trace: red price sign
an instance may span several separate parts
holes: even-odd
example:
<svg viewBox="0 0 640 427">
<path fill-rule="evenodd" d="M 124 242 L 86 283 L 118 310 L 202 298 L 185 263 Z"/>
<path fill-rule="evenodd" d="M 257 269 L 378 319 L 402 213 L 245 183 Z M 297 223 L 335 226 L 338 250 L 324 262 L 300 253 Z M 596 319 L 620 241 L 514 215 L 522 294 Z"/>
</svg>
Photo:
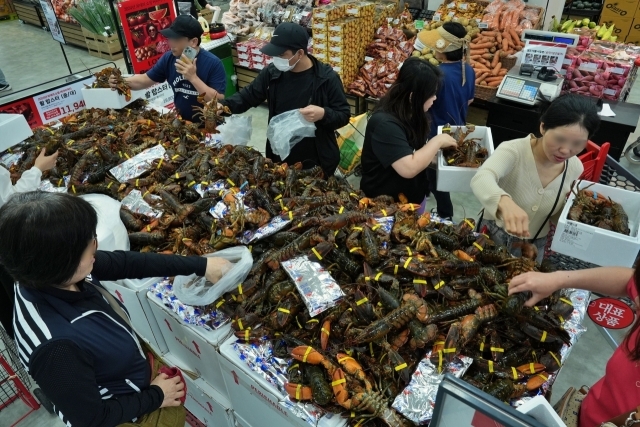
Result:
<svg viewBox="0 0 640 427">
<path fill-rule="evenodd" d="M 588 307 L 587 313 L 592 321 L 600 326 L 609 329 L 622 329 L 627 327 L 634 322 L 635 314 L 631 307 L 619 300 L 614 298 L 600 298 L 591 301 Z"/>
</svg>

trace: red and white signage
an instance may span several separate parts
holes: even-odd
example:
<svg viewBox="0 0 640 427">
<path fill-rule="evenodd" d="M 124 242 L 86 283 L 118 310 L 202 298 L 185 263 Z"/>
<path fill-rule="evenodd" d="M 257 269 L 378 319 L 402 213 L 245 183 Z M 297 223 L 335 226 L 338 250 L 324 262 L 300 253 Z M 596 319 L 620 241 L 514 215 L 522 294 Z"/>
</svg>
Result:
<svg viewBox="0 0 640 427">
<path fill-rule="evenodd" d="M 67 116 L 85 108 L 85 103 L 82 94 L 82 89 L 85 85 L 91 85 L 95 77 L 74 82 L 66 86 L 49 91 L 33 97 L 34 102 L 41 120 L 43 124 L 45 124 L 56 121 L 63 117 Z"/>
<path fill-rule="evenodd" d="M 622 329 L 631 325 L 635 318 L 635 314 L 632 308 L 618 299 L 605 297 L 607 298 L 599 298 L 591 301 L 587 309 L 587 313 L 592 321 L 600 326 L 609 329 Z"/>
</svg>

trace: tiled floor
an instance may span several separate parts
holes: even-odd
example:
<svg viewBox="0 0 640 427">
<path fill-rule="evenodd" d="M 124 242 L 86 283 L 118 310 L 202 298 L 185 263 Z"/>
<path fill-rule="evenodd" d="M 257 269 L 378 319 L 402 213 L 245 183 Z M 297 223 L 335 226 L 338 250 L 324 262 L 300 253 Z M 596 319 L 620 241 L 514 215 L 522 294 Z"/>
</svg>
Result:
<svg viewBox="0 0 640 427">
<path fill-rule="evenodd" d="M 15 91 L 0 93 L 0 103 L 6 102 L 12 94 L 23 89 L 57 78 L 66 76 L 68 72 L 58 43 L 54 42 L 49 34 L 33 26 L 21 24 L 17 21 L 4 22 L 0 21 L 0 66 Z M 606 362 L 613 351 L 593 324 L 586 319 L 587 331 L 576 345 L 568 362 L 564 367 L 554 387 L 554 398 L 559 398 L 569 386 L 591 385 L 603 374 Z M 253 132 L 251 144 L 263 152 L 266 142 L 267 112 L 266 107 L 260 107 L 245 113 L 253 116 Z M 480 205 L 472 195 L 463 193 L 453 193 L 452 198 L 455 208 L 455 220 L 466 216 L 474 216 L 480 211 Z M 74 73 L 89 67 L 104 64 L 104 60 L 89 56 L 85 50 L 68 46 L 65 49 Z M 62 423 L 41 409 L 27 417 L 20 425 L 26 427 L 62 427 Z M 0 426 L 10 425 L 26 412 L 27 408 L 20 400 L 0 411 Z M 620 163 L 640 177 L 640 165 L 631 164 L 624 158 Z M 640 103 L 640 85 L 632 91 L 629 101 Z M 634 141 L 640 134 L 640 127 L 629 141 Z M 431 199 L 428 208 L 434 207 L 434 203 Z M 119 60 L 118 65 L 123 68 L 123 61 Z M 358 184 L 358 179 L 354 178 L 354 183 Z M 618 340 L 623 336 L 618 334 Z"/>
</svg>

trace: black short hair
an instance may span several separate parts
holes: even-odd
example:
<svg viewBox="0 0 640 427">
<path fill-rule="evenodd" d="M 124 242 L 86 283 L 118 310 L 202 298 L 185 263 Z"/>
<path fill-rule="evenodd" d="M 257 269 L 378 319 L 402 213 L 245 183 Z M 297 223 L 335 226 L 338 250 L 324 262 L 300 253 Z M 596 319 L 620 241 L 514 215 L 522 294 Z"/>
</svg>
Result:
<svg viewBox="0 0 640 427">
<path fill-rule="evenodd" d="M 154 28 L 157 31 L 158 30 L 155 24 L 151 23 L 150 23 L 146 25 L 147 32 L 148 32 L 150 28 Z"/>
<path fill-rule="evenodd" d="M 448 22 L 443 24 L 443 27 L 446 31 L 459 38 L 463 38 L 468 34 L 465 28 L 462 24 L 455 22 Z M 459 49 L 454 51 L 448 52 L 444 52 L 445 57 L 449 61 L 458 61 L 462 60 L 464 55 L 462 47 Z"/>
<path fill-rule="evenodd" d="M 83 254 L 92 239 L 96 236 L 97 214 L 93 207 L 84 199 L 66 194 L 36 191 L 16 194 L 0 209 L 0 262 L 12 277 L 23 286 L 38 289 L 65 284 L 73 277 L 80 263 Z"/>
<path fill-rule="evenodd" d="M 598 130 L 601 121 L 595 99 L 575 94 L 566 94 L 557 98 L 546 107 L 546 111 L 540 116 L 540 122 L 545 130 L 577 124 L 587 131 L 589 138 L 592 138 Z"/>
</svg>

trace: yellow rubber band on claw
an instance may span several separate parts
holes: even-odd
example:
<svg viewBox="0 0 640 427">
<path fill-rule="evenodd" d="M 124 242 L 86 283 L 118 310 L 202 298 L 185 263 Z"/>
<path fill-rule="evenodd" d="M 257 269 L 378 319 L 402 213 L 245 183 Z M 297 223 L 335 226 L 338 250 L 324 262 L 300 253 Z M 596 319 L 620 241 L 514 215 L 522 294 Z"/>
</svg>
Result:
<svg viewBox="0 0 640 427">
<path fill-rule="evenodd" d="M 384 217 L 385 215 L 385 217 L 388 216 L 387 211 L 385 209 L 381 209 L 381 211 Z"/>
<path fill-rule="evenodd" d="M 483 247 L 479 244 L 476 242 L 474 242 L 473 245 L 474 246 L 481 251 L 483 251 Z"/>
<path fill-rule="evenodd" d="M 413 282 L 415 284 L 427 285 L 427 281 L 422 279 L 414 279 Z"/>
<path fill-rule="evenodd" d="M 354 360 L 353 358 L 349 356 L 345 356 L 345 357 L 338 359 L 338 363 L 341 363 L 345 361 L 350 359 L 353 360 Z"/>
<path fill-rule="evenodd" d="M 290 310 L 283 308 L 278 308 L 278 311 L 281 312 L 288 314 L 290 314 Z"/>
<path fill-rule="evenodd" d="M 467 219 L 464 220 L 464 221 L 467 225 L 473 229 L 475 226 L 472 222 Z"/>
<path fill-rule="evenodd" d="M 531 362 L 529 368 L 530 374 L 534 374 L 535 372 L 535 366 L 533 362 Z"/>
<path fill-rule="evenodd" d="M 408 367 L 407 363 L 403 363 L 399 365 L 394 368 L 396 370 L 394 371 L 399 371 Z"/>
<path fill-rule="evenodd" d="M 398 270 L 399 266 L 397 263 L 394 267 L 394 275 L 397 275 L 398 274 Z"/>
<path fill-rule="evenodd" d="M 359 306 L 369 301 L 367 297 L 365 297 L 356 302 L 357 306 Z"/>
<path fill-rule="evenodd" d="M 489 373 L 494 373 L 494 362 L 492 361 L 488 361 Z"/>
<path fill-rule="evenodd" d="M 312 248 L 312 251 L 314 255 L 319 259 L 317 260 L 321 260 L 323 259 L 319 252 L 315 249 L 317 248 Z"/>
<path fill-rule="evenodd" d="M 444 281 L 440 281 L 439 283 L 434 286 L 435 291 L 436 290 L 439 290 L 441 288 L 445 285 L 445 282 Z"/>
<path fill-rule="evenodd" d="M 341 214 L 344 212 L 344 206 L 341 206 L 338 213 Z"/>
<path fill-rule="evenodd" d="M 351 228 L 353 229 L 352 230 L 358 231 L 362 231 L 364 229 L 361 227 L 355 226 Z"/>
<path fill-rule="evenodd" d="M 518 379 L 518 374 L 516 369 L 514 368 L 516 367 L 511 367 L 513 376 L 513 379 L 516 380 Z"/>
<path fill-rule="evenodd" d="M 450 353 L 455 353 L 457 349 L 455 347 L 453 348 L 446 348 L 442 350 L 444 354 L 445 353 L 447 354 Z"/>
<path fill-rule="evenodd" d="M 293 220 L 294 216 L 293 218 L 293 214 L 290 210 L 288 213 L 289 215 L 289 219 L 292 220 Z"/>
<path fill-rule="evenodd" d="M 337 380 L 332 382 L 331 385 L 333 386 L 337 386 L 341 384 L 346 383 L 346 379 L 344 378 Z"/>
<path fill-rule="evenodd" d="M 545 375 L 541 374 L 539 374 L 539 378 L 540 377 L 545 381 L 549 380 L 547 379 L 549 378 Z"/>
<path fill-rule="evenodd" d="M 545 342 L 547 337 L 547 331 L 543 331 L 540 341 L 541 342 Z"/>
<path fill-rule="evenodd" d="M 307 358 L 312 351 L 314 350 L 313 348 L 309 346 L 306 350 L 304 354 L 303 359 L 302 361 L 306 363 L 307 362 Z"/>
<path fill-rule="evenodd" d="M 229 178 L 228 177 L 226 181 L 233 187 L 235 187 L 235 183 Z"/>
<path fill-rule="evenodd" d="M 242 286 L 242 284 L 239 284 L 237 288 L 238 288 L 239 295 L 242 295 L 243 291 Z"/>
<path fill-rule="evenodd" d="M 438 370 L 440 371 L 442 367 L 443 361 L 443 353 L 440 349 L 440 351 L 438 351 L 439 361 L 438 366 Z"/>
<path fill-rule="evenodd" d="M 413 254 L 410 247 L 408 246 L 406 246 L 406 249 L 409 256 L 412 256 Z"/>
<path fill-rule="evenodd" d="M 407 268 L 410 263 L 412 259 L 412 257 L 409 257 L 404 264 L 404 268 L 407 269 Z"/>
<path fill-rule="evenodd" d="M 364 423 L 366 419 L 364 418 L 360 419 L 354 426 L 355 427 L 359 427 Z"/>
<path fill-rule="evenodd" d="M 484 350 L 485 343 L 483 342 L 481 342 L 479 349 L 482 353 Z"/>
<path fill-rule="evenodd" d="M 373 343 L 371 341 L 369 344 L 371 356 L 374 357 Z"/>
<path fill-rule="evenodd" d="M 164 158 L 161 158 L 159 162 L 158 161 L 157 169 L 160 169 L 162 165 Z"/>
<path fill-rule="evenodd" d="M 296 388 L 296 399 L 299 400 L 300 400 L 300 394 L 302 386 L 299 383 Z"/>
<path fill-rule="evenodd" d="M 360 247 L 355 247 L 349 250 L 351 251 L 348 252 L 353 253 L 357 251 L 363 249 Z"/>
<path fill-rule="evenodd" d="M 238 319 L 237 321 L 239 329 L 241 330 L 245 330 L 244 329 L 241 319 Z"/>
<path fill-rule="evenodd" d="M 372 227 L 370 228 L 374 231 L 381 227 L 383 225 L 379 224 L 377 224 Z"/>
<path fill-rule="evenodd" d="M 245 341 L 249 341 L 250 330 L 248 329 L 246 330 L 245 331 Z"/>
<path fill-rule="evenodd" d="M 549 354 L 553 357 L 556 362 L 557 362 L 558 366 L 561 366 L 562 365 L 559 359 L 558 358 L 553 352 L 549 352 Z"/>
<path fill-rule="evenodd" d="M 504 352 L 504 349 L 502 348 L 495 347 L 491 347 L 490 350 L 492 352 Z"/>
<path fill-rule="evenodd" d="M 324 332 L 328 337 L 330 334 L 330 332 L 324 328 L 321 328 L 321 332 Z"/>
<path fill-rule="evenodd" d="M 573 303 L 569 300 L 565 298 L 560 298 L 559 300 L 569 305 L 573 306 Z"/>
<path fill-rule="evenodd" d="M 378 272 L 375 277 L 374 279 L 375 281 L 379 281 L 380 277 L 384 274 L 382 272 Z"/>
<path fill-rule="evenodd" d="M 282 194 L 277 195 L 274 199 L 276 201 L 277 201 L 283 198 Z"/>
<path fill-rule="evenodd" d="M 319 320 L 317 319 L 311 319 L 306 322 L 307 323 L 319 323 Z"/>
<path fill-rule="evenodd" d="M 222 306 L 225 302 L 226 301 L 223 300 L 219 301 L 216 305 L 216 309 Z"/>
</svg>

